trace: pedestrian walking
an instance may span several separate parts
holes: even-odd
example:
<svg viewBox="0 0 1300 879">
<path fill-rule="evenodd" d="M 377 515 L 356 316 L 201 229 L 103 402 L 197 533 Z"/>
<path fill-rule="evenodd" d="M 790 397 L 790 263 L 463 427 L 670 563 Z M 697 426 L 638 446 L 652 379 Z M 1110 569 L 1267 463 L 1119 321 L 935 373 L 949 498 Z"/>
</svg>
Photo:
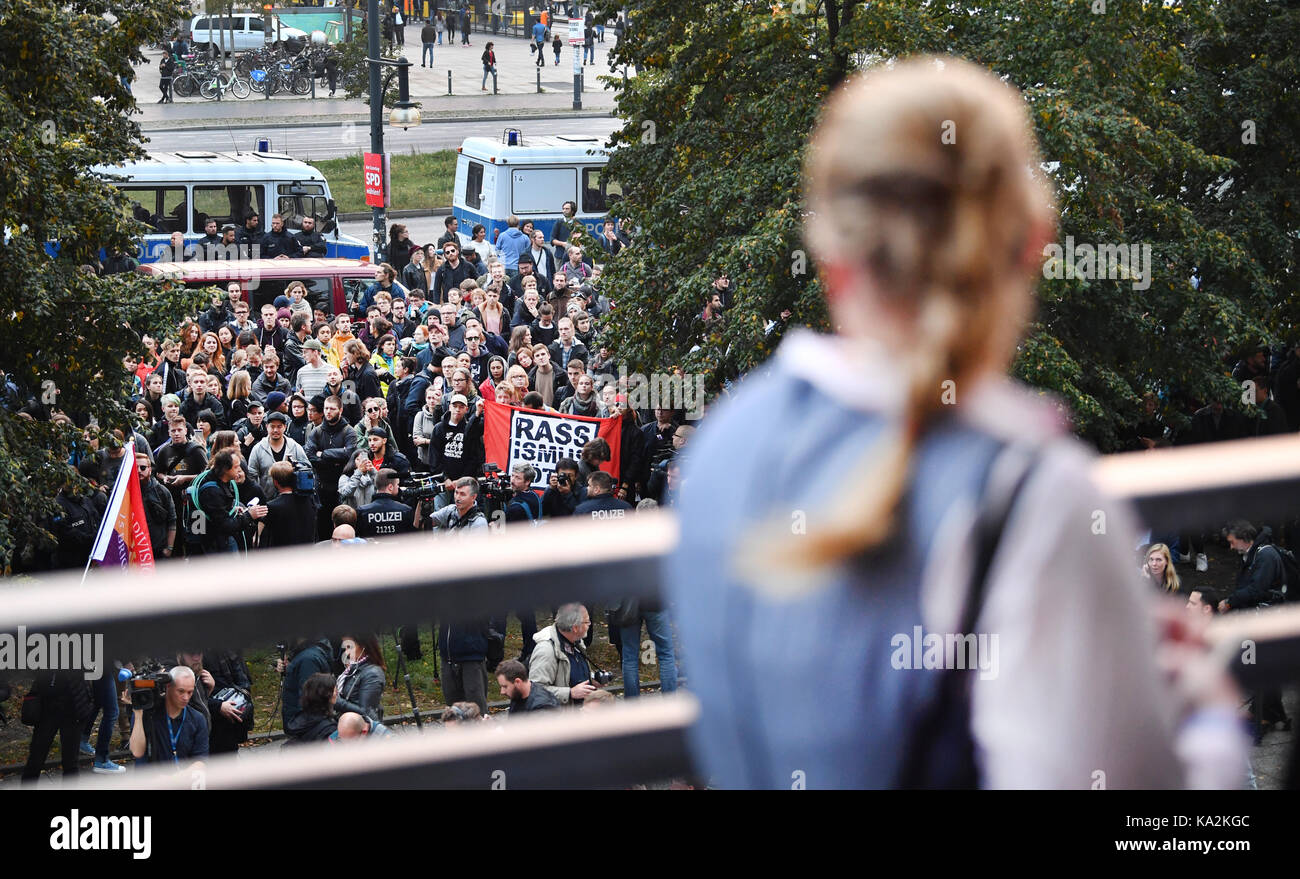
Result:
<svg viewBox="0 0 1300 879">
<path fill-rule="evenodd" d="M 560 36 L 557 34 L 553 36 L 552 47 L 554 55 L 554 62 L 557 67 L 559 65 L 561 58 L 561 53 L 563 42 Z"/>
<path fill-rule="evenodd" d="M 434 45 L 437 40 L 438 32 L 435 26 L 431 23 L 427 23 L 421 28 L 422 56 L 421 67 L 433 67 L 433 55 Z M 424 60 L 427 55 L 428 61 L 427 66 Z"/>
<path fill-rule="evenodd" d="M 486 80 L 489 74 L 492 76 L 494 84 L 493 92 L 497 91 L 497 70 L 495 53 L 493 49 L 494 43 L 488 42 L 481 57 L 483 65 L 483 78 L 481 90 L 486 91 Z"/>
<path fill-rule="evenodd" d="M 397 6 L 393 6 L 393 12 L 394 32 L 396 39 L 396 45 L 404 47 L 405 19 Z"/>
<path fill-rule="evenodd" d="M 540 20 L 535 22 L 532 28 L 532 47 L 537 57 L 536 67 L 545 67 L 544 53 L 546 32 L 546 27 Z"/>
<path fill-rule="evenodd" d="M 589 64 L 594 65 L 595 61 L 594 47 L 595 37 L 595 32 L 594 27 L 590 24 L 586 24 L 584 28 L 583 61 L 584 65 Z"/>
<path fill-rule="evenodd" d="M 459 21 L 462 38 L 462 45 L 467 46 L 471 46 L 470 39 L 470 15 L 467 7 L 462 6 L 459 16 Z"/>
<path fill-rule="evenodd" d="M 437 43 L 441 46 L 446 25 L 442 14 L 440 11 L 435 13 L 434 24 L 437 37 Z"/>
<path fill-rule="evenodd" d="M 160 77 L 160 86 L 161 96 L 157 103 L 174 103 L 171 88 L 173 79 L 177 64 L 174 57 L 168 52 L 161 60 L 159 65 Z"/>
</svg>

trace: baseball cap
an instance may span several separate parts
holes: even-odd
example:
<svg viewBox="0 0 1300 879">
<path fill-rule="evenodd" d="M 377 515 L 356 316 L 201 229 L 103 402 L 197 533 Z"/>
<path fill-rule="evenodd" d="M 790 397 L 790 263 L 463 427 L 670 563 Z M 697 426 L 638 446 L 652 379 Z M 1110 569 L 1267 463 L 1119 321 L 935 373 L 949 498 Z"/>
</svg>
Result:
<svg viewBox="0 0 1300 879">
<path fill-rule="evenodd" d="M 320 341 L 314 338 L 310 338 L 303 343 L 302 348 L 305 350 L 310 350 L 323 351 L 323 347 Z"/>
<path fill-rule="evenodd" d="M 459 403 L 469 405 L 465 395 L 457 393 L 452 395 L 449 400 L 449 404 Z"/>
<path fill-rule="evenodd" d="M 277 310 L 281 308 L 288 307 L 291 301 L 287 296 L 281 295 L 275 298 L 273 305 Z"/>
<path fill-rule="evenodd" d="M 387 431 L 380 427 L 372 427 L 366 432 L 370 436 L 376 436 L 385 438 L 389 437 Z"/>
<path fill-rule="evenodd" d="M 266 419 L 268 423 L 277 422 L 288 425 L 289 419 L 287 415 L 283 412 L 275 411 L 270 414 Z"/>
<path fill-rule="evenodd" d="M 265 408 L 263 403 L 254 399 L 248 400 L 247 407 L 248 411 L 251 411 L 255 409 L 263 409 Z"/>
</svg>

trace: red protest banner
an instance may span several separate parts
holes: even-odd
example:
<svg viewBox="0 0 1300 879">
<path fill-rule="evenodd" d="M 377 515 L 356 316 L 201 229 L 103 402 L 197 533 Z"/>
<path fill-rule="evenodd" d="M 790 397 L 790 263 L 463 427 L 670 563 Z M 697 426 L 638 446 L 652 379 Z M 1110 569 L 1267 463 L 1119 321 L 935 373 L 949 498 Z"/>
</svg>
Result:
<svg viewBox="0 0 1300 879">
<path fill-rule="evenodd" d="M 363 165 L 365 200 L 367 205 L 373 207 L 385 207 L 384 195 L 385 191 L 384 174 L 384 154 L 365 152 L 363 156 Z"/>
<path fill-rule="evenodd" d="M 609 442 L 612 458 L 600 467 L 617 480 L 619 475 L 621 442 L 621 423 L 618 417 L 601 419 L 532 410 L 489 401 L 484 402 L 484 443 L 487 461 L 497 463 L 507 474 L 513 465 L 523 463 L 531 465 L 538 473 L 532 487 L 543 490 L 547 488 L 556 463 L 563 458 L 579 459 L 584 445 L 599 436 Z"/>
</svg>

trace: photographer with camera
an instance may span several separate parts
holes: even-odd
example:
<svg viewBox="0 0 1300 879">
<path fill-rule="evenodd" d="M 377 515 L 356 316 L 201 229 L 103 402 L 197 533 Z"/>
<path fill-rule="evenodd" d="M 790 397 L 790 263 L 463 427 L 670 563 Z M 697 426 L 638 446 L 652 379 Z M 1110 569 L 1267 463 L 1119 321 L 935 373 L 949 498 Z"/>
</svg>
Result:
<svg viewBox="0 0 1300 879">
<path fill-rule="evenodd" d="M 246 740 L 253 722 L 250 673 L 241 655 L 235 652 L 209 650 L 199 653 L 180 653 L 176 658 L 177 664 L 189 668 L 196 677 L 195 691 L 189 703 L 189 707 L 202 713 L 209 729 L 209 753 L 232 753 Z"/>
<path fill-rule="evenodd" d="M 534 635 L 534 646 L 529 663 L 529 681 L 547 689 L 561 704 L 579 703 L 599 686 L 593 680 L 589 661 L 582 643 L 592 624 L 587 607 L 575 602 L 562 605 L 557 611 L 554 623 Z"/>
<path fill-rule="evenodd" d="M 431 518 L 434 528 L 443 531 L 452 531 L 464 529 L 488 528 L 487 518 L 477 506 L 479 486 L 478 480 L 471 476 L 464 476 L 454 481 L 454 499 L 452 504 L 437 511 Z"/>
<path fill-rule="evenodd" d="M 550 518 L 572 516 L 578 505 L 587 498 L 585 490 L 579 480 L 579 466 L 576 460 L 564 457 L 557 462 L 555 472 L 551 475 L 548 488 L 544 494 L 541 502 L 543 517 Z"/>
<path fill-rule="evenodd" d="M 397 499 L 400 490 L 398 473 L 391 468 L 384 468 L 375 475 L 375 496 L 373 501 L 359 508 L 356 529 L 357 536 L 367 538 L 409 533 L 417 529 L 420 522 L 420 515 L 415 509 Z"/>
<path fill-rule="evenodd" d="M 165 676 L 156 677 L 148 683 L 161 686 L 139 687 L 140 678 L 132 679 L 130 689 L 133 712 L 133 724 L 129 740 L 130 752 L 138 763 L 170 763 L 179 767 L 182 760 L 201 760 L 209 755 L 209 729 L 203 713 L 197 709 L 191 710 L 190 703 L 196 687 L 196 676 L 190 667 L 177 665 Z M 162 699 L 158 701 L 160 687 Z"/>
<path fill-rule="evenodd" d="M 527 463 L 518 463 L 511 468 L 510 483 L 512 493 L 505 506 L 505 522 L 526 522 L 537 523 L 542 517 L 542 502 L 531 486 L 536 477 L 536 471 Z"/>
<path fill-rule="evenodd" d="M 259 525 L 259 548 L 270 548 L 310 544 L 315 541 L 317 515 L 319 502 L 314 491 L 314 471 L 304 463 L 305 471 L 288 460 L 281 460 L 270 467 L 269 476 L 278 493 L 267 505 L 267 515 Z"/>
</svg>

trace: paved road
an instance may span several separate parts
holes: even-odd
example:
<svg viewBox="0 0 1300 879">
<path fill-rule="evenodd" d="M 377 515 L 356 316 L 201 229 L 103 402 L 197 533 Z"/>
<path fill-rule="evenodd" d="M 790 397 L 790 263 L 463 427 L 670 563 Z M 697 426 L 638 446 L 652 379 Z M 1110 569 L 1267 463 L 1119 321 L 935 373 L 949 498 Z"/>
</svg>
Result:
<svg viewBox="0 0 1300 879">
<path fill-rule="evenodd" d="M 204 149 L 252 150 L 257 136 L 271 137 L 273 148 L 306 160 L 332 158 L 357 154 L 369 149 L 369 126 L 340 123 L 300 128 L 277 128 L 270 124 L 245 127 L 232 127 L 229 132 L 216 130 L 190 131 L 146 131 L 147 148 L 152 151 L 170 151 Z M 622 126 L 618 120 L 607 117 L 568 119 L 551 117 L 516 121 L 468 122 L 433 122 L 405 131 L 385 127 L 385 149 L 391 153 L 428 152 L 458 147 L 466 136 L 498 137 L 506 127 L 521 127 L 527 135 L 539 136 L 572 133 L 606 135 Z"/>
</svg>

